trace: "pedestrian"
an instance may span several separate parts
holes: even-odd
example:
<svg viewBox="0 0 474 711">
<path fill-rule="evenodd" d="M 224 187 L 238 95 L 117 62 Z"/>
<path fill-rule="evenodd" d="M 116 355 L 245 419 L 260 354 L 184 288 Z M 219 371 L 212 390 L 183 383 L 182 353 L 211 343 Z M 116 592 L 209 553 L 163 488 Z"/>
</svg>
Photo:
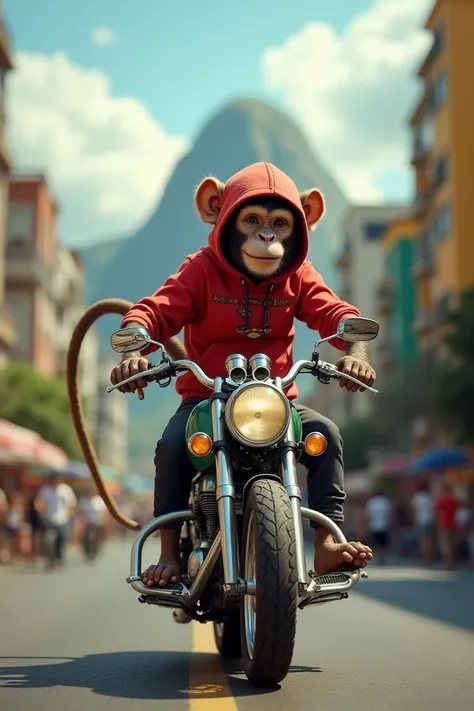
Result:
<svg viewBox="0 0 474 711">
<path fill-rule="evenodd" d="M 366 515 L 368 522 L 369 536 L 374 553 L 378 556 L 381 564 L 385 564 L 390 544 L 390 534 L 392 514 L 392 505 L 390 501 L 380 488 L 377 488 L 371 498 L 367 501 L 366 508 Z"/>
<path fill-rule="evenodd" d="M 79 499 L 78 509 L 84 519 L 83 542 L 85 555 L 88 559 L 93 558 L 104 538 L 105 529 L 107 517 L 107 508 L 101 496 L 94 491 L 94 487 L 91 487 L 87 493 Z"/>
<path fill-rule="evenodd" d="M 456 522 L 456 512 L 459 507 L 459 503 L 447 484 L 443 484 L 442 492 L 436 502 L 437 527 L 439 540 L 439 546 L 444 566 L 447 570 L 451 570 L 454 566 L 455 560 L 456 534 L 457 527 Z"/>
<path fill-rule="evenodd" d="M 37 509 L 36 499 L 36 495 L 34 492 L 29 498 L 26 513 L 26 518 L 30 528 L 31 545 L 30 546 L 30 553 L 32 561 L 36 561 L 40 555 L 41 551 L 41 540 L 42 530 L 41 519 Z"/>
<path fill-rule="evenodd" d="M 64 483 L 60 474 L 55 472 L 50 475 L 48 483 L 42 487 L 38 493 L 36 503 L 45 536 L 54 533 L 55 541 L 55 561 L 61 564 L 64 562 L 64 551 L 69 535 L 70 526 L 75 513 L 77 500 L 73 490 L 68 484 Z"/>
<path fill-rule="evenodd" d="M 22 531 L 25 519 L 25 508 L 23 495 L 20 491 L 16 491 L 11 494 L 8 510 L 5 517 L 5 529 L 7 537 L 7 541 L 9 560 L 12 561 L 16 558 L 21 556 L 21 539 Z"/>
<path fill-rule="evenodd" d="M 418 541 L 419 553 L 423 561 L 426 563 L 432 562 L 434 555 L 434 545 L 436 534 L 436 521 L 434 500 L 428 485 L 423 481 L 412 499 L 412 506 L 414 517 L 414 522 Z"/>
</svg>

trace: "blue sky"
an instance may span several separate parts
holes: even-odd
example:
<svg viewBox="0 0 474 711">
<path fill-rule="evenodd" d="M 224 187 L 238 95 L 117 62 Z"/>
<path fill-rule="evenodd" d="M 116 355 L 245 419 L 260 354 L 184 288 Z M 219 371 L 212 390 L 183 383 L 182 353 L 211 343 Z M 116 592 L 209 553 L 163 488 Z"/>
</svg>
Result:
<svg viewBox="0 0 474 711">
<path fill-rule="evenodd" d="M 74 61 L 86 67 L 100 67 L 111 76 L 113 93 L 135 96 L 147 104 L 155 117 L 168 131 L 192 138 L 202 121 L 222 103 L 238 94 L 276 97 L 261 84 L 259 57 L 267 47 L 279 44 L 309 21 L 325 21 L 342 30 L 351 18 L 370 5 L 370 0 L 296 0 L 278 3 L 273 0 L 240 0 L 236 3 L 208 0 L 90 0 L 71 2 L 62 0 L 6 0 L 5 6 L 16 49 L 45 53 L 65 50 Z M 116 43 L 106 48 L 95 47 L 90 41 L 90 31 L 97 26 L 108 26 L 118 34 Z"/>
<path fill-rule="evenodd" d="M 268 101 L 292 115 L 306 134 L 311 145 L 353 203 L 410 200 L 412 188 L 407 121 L 420 89 L 413 74 L 429 42 L 421 27 L 432 0 L 294 0 L 278 3 L 273 0 L 242 0 L 234 4 L 209 0 L 81 0 L 4 0 L 5 13 L 14 48 L 16 68 L 9 78 L 7 88 L 8 139 L 18 169 L 44 169 L 62 208 L 62 235 L 66 242 L 81 244 L 137 229 L 154 208 L 176 162 L 193 141 L 206 120 L 226 102 L 238 96 L 254 96 Z"/>
</svg>

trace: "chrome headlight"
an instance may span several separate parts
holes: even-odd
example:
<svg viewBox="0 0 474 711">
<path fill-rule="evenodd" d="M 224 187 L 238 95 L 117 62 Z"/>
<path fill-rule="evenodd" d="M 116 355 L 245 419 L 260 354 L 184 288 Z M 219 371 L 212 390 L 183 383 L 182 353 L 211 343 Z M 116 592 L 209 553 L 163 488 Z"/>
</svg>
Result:
<svg viewBox="0 0 474 711">
<path fill-rule="evenodd" d="M 240 443 L 257 447 L 269 446 L 279 441 L 287 431 L 290 423 L 290 407 L 287 399 L 284 394 L 272 385 L 255 382 L 249 382 L 234 391 L 228 401 L 225 411 L 225 421 L 231 435 Z"/>
</svg>

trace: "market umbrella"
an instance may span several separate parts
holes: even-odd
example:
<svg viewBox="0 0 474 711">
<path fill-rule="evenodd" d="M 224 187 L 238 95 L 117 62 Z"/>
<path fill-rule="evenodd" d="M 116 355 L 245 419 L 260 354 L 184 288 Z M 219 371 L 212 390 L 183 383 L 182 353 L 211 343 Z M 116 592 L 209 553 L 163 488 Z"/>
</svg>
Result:
<svg viewBox="0 0 474 711">
<path fill-rule="evenodd" d="M 452 448 L 435 448 L 426 452 L 412 462 L 411 467 L 411 471 L 418 472 L 429 470 L 435 470 L 444 469 L 448 467 L 460 466 L 469 464 L 470 460 L 468 455 L 460 449 Z"/>
</svg>

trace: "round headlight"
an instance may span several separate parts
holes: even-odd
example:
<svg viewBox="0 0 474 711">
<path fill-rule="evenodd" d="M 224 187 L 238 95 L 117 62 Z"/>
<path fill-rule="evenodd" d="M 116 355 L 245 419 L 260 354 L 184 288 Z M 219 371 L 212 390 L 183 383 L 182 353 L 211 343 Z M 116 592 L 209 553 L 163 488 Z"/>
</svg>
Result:
<svg viewBox="0 0 474 711">
<path fill-rule="evenodd" d="M 267 384 L 249 383 L 234 391 L 228 401 L 225 412 L 225 418 L 227 426 L 232 436 L 238 441 L 243 444 L 255 446 L 269 446 L 277 442 L 283 437 L 289 426 L 290 418 L 290 409 L 286 397 L 277 389 Z"/>
</svg>

